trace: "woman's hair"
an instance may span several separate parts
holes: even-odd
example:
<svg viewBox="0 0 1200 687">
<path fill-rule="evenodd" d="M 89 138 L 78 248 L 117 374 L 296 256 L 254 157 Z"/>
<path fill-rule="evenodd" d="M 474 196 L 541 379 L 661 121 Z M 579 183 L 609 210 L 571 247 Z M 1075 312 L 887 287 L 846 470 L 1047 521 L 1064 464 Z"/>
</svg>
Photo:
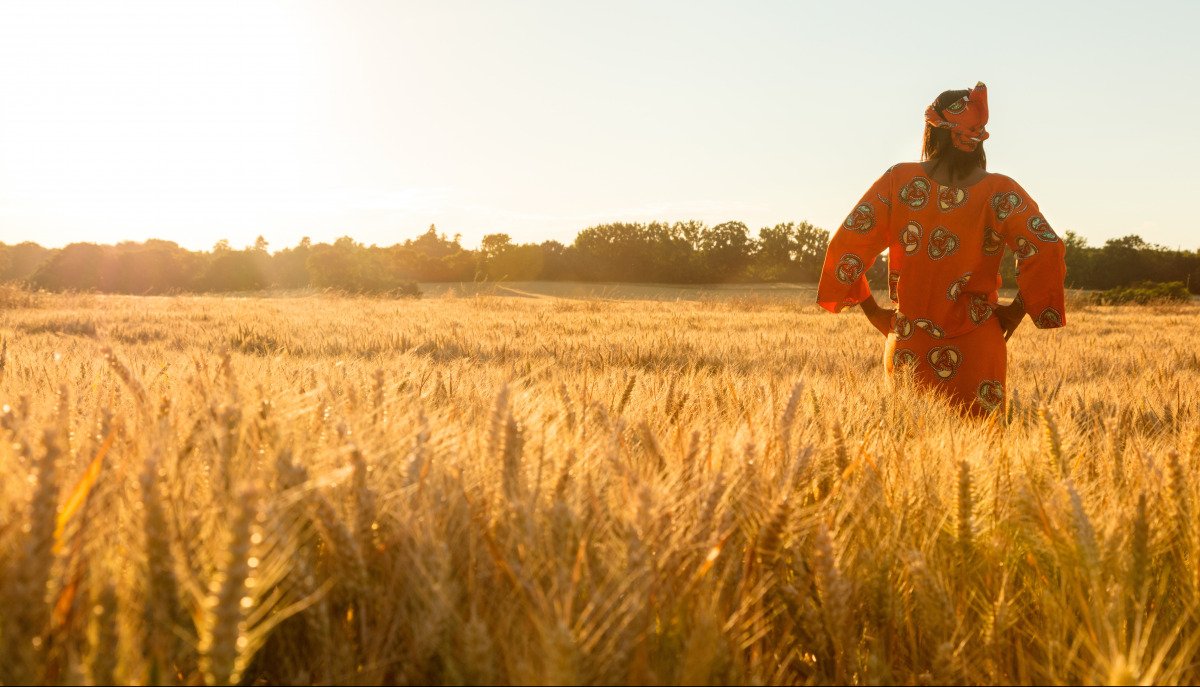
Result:
<svg viewBox="0 0 1200 687">
<path fill-rule="evenodd" d="M 923 139 L 922 160 L 932 161 L 934 170 L 944 168 L 948 171 L 952 181 L 964 178 L 977 166 L 986 170 L 986 155 L 981 141 L 974 151 L 966 152 L 953 146 L 949 129 L 936 127 L 926 124 Z M 935 108 L 940 115 L 944 109 L 956 101 L 969 94 L 969 90 L 948 90 L 939 95 L 935 101 Z"/>
</svg>

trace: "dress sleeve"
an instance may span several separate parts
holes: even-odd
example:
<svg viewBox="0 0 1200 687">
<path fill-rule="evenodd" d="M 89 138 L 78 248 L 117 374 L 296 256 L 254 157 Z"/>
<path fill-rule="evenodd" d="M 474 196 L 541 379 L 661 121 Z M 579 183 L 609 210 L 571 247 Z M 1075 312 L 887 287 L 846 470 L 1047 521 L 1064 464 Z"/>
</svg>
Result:
<svg viewBox="0 0 1200 687">
<path fill-rule="evenodd" d="M 833 313 L 840 312 L 843 308 L 860 303 L 871 294 L 865 274 L 888 243 L 892 197 L 892 177 L 890 168 L 873 184 L 834 234 L 827 249 L 819 282 L 817 299 L 820 306 Z"/>
<path fill-rule="evenodd" d="M 1036 202 L 1015 182 L 1012 189 L 995 194 L 991 200 L 992 209 L 1006 244 L 1016 254 L 1018 295 L 1037 328 L 1056 328 L 1066 325 L 1064 297 L 1065 265 L 1065 246 L 1040 212 Z"/>
</svg>

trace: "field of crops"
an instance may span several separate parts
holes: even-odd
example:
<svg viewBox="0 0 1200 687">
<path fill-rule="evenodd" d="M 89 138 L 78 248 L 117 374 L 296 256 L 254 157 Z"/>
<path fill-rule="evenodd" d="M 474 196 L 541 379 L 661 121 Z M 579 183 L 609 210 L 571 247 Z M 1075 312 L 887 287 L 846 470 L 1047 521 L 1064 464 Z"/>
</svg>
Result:
<svg viewBox="0 0 1200 687">
<path fill-rule="evenodd" d="M 1076 306 L 1064 330 L 1019 329 L 1010 344 L 1009 406 L 986 421 L 961 420 L 935 398 L 882 380 L 881 338 L 862 317 L 819 312 L 808 291 L 605 292 L 549 294 L 516 287 L 476 293 L 449 290 L 401 301 L 342 298 L 152 298 L 7 294 L 0 305 L 0 683 L 434 683 L 1196 683 L 1200 668 L 1200 306 Z"/>
</svg>

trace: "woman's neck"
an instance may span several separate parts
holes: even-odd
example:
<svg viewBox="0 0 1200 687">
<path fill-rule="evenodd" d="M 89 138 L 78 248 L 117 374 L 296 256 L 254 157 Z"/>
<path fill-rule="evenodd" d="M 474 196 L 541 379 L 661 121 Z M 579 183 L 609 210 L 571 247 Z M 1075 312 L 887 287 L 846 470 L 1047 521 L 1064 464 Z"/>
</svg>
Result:
<svg viewBox="0 0 1200 687">
<path fill-rule="evenodd" d="M 964 175 L 958 177 L 952 176 L 951 170 L 938 159 L 924 160 L 921 164 L 926 174 L 937 183 L 944 186 L 967 187 L 977 183 L 987 176 L 987 171 L 977 165 Z"/>
</svg>

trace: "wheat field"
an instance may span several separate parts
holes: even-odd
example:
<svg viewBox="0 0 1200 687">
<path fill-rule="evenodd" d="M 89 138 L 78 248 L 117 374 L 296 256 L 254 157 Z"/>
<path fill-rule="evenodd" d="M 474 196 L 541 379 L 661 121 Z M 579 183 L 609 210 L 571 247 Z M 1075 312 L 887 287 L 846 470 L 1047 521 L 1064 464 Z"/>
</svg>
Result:
<svg viewBox="0 0 1200 687">
<path fill-rule="evenodd" d="M 500 291 L 399 302 L 312 295 L 290 298 L 7 296 L 0 314 L 0 682 L 124 684 L 623 683 L 1192 683 L 1200 681 L 1200 359 L 1198 306 L 1126 307 L 1076 305 L 1062 331 L 1021 327 L 1010 344 L 1009 407 L 985 421 L 962 420 L 935 398 L 882 380 L 880 338 L 861 316 L 828 316 L 801 293 L 784 299 L 732 293 L 677 300 L 570 298 Z"/>
</svg>

